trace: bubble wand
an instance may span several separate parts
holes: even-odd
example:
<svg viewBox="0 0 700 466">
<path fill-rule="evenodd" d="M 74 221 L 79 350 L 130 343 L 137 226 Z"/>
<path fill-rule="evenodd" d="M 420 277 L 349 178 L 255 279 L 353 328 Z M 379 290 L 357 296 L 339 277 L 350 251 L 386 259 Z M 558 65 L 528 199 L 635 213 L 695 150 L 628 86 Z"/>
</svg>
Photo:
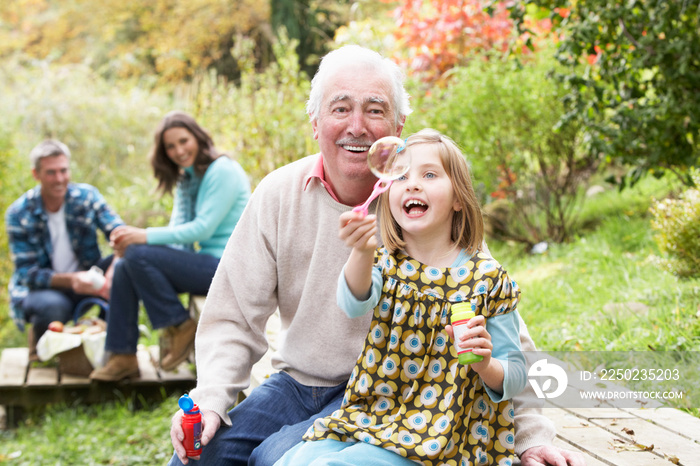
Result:
<svg viewBox="0 0 700 466">
<path fill-rule="evenodd" d="M 367 216 L 369 204 L 382 193 L 389 189 L 393 181 L 404 175 L 410 169 L 410 157 L 405 150 L 405 141 L 395 136 L 388 136 L 379 139 L 373 143 L 368 152 L 368 165 L 373 174 L 379 178 L 375 184 L 372 192 L 364 204 L 354 207 L 353 212 L 362 212 L 363 216 Z"/>
</svg>

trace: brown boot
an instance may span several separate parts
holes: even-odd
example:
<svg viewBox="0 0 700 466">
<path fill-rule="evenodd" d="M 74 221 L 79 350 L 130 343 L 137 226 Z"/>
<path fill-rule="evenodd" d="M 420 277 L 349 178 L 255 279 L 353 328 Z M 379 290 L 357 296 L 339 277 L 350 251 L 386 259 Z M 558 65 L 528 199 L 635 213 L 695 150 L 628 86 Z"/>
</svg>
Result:
<svg viewBox="0 0 700 466">
<path fill-rule="evenodd" d="M 185 322 L 172 329 L 171 334 L 170 346 L 168 354 L 162 358 L 161 364 L 161 368 L 166 371 L 170 371 L 174 369 L 187 358 L 194 348 L 194 342 L 197 326 L 197 322 L 192 319 L 187 319 Z"/>
<path fill-rule="evenodd" d="M 93 380 L 106 381 L 119 381 L 126 378 L 130 379 L 140 376 L 139 368 L 136 354 L 113 354 L 109 359 L 106 365 L 102 368 L 93 370 L 89 377 Z"/>
</svg>

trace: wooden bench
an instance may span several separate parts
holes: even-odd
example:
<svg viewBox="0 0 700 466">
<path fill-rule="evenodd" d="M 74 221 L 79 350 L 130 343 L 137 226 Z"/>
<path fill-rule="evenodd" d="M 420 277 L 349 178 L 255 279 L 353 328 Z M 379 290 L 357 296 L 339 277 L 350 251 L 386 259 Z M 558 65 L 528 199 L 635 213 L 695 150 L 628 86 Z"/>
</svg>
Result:
<svg viewBox="0 0 700 466">
<path fill-rule="evenodd" d="M 196 375 L 190 368 L 195 359 L 191 356 L 173 371 L 166 372 L 159 368 L 161 349 L 160 345 L 147 347 L 140 345 L 137 354 L 141 374 L 139 378 L 117 383 L 100 383 L 91 381 L 87 376 L 80 377 L 62 373 L 61 364 L 49 366 L 38 363 L 29 364 L 28 348 L 7 348 L 3 350 L 0 359 L 0 407 L 4 407 L 7 425 L 14 425 L 20 416 L 23 409 L 38 407 L 53 403 L 100 403 L 117 399 L 131 399 L 138 402 L 160 400 L 166 395 L 185 393 L 196 386 Z M 279 314 L 275 313 L 269 322 L 266 332 L 271 346 L 268 351 L 252 370 L 250 386 L 239 395 L 239 402 L 273 372 L 270 358 L 276 347 L 279 330 Z M 189 307 L 191 316 L 197 320 L 204 304 L 205 296 L 190 296 Z"/>
<path fill-rule="evenodd" d="M 8 425 L 14 425 L 24 409 L 39 407 L 54 403 L 101 403 L 113 400 L 132 400 L 137 403 L 160 400 L 165 396 L 186 392 L 195 386 L 196 379 L 188 364 L 184 363 L 173 371 L 169 372 L 161 371 L 155 363 L 159 357 L 159 350 L 158 346 L 146 347 L 140 346 L 137 352 L 141 377 L 117 383 L 100 383 L 92 381 L 86 376 L 78 376 L 62 373 L 59 364 L 48 366 L 37 363 L 29 363 L 28 348 L 7 348 L 3 350 L 0 359 L 0 405 L 4 406 Z"/>
<path fill-rule="evenodd" d="M 159 346 L 145 347 L 140 344 L 137 353 L 140 372 L 139 378 L 117 383 L 100 383 L 91 381 L 87 376 L 75 376 L 62 370 L 63 362 L 49 366 L 39 363 L 29 363 L 28 348 L 7 348 L 3 350 L 0 359 L 0 412 L 0 419 L 5 415 L 5 425 L 15 425 L 21 416 L 23 410 L 41 407 L 54 403 L 101 403 L 114 400 L 131 400 L 137 403 L 162 400 L 164 396 L 185 393 L 196 386 L 196 375 L 191 369 L 192 356 L 173 371 L 163 371 L 158 367 L 163 349 Z M 198 316 L 197 304 L 203 304 L 203 297 L 190 297 L 189 308 L 191 315 Z"/>
</svg>

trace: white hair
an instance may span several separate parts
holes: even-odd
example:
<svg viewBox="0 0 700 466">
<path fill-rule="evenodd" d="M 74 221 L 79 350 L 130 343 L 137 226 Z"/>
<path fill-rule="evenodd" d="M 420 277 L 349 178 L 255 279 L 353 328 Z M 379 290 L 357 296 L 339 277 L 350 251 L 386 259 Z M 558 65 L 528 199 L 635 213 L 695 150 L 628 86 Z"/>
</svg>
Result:
<svg viewBox="0 0 700 466">
<path fill-rule="evenodd" d="M 395 111 L 395 122 L 398 126 L 400 121 L 412 112 L 409 101 L 409 96 L 404 87 L 404 74 L 396 63 L 374 51 L 357 45 L 346 45 L 325 55 L 322 59 L 318 70 L 311 82 L 311 89 L 306 106 L 306 111 L 312 121 L 318 118 L 321 108 L 323 96 L 327 86 L 329 78 L 342 68 L 351 72 L 360 68 L 369 68 L 376 70 L 378 74 L 385 74 L 390 83 L 392 91 L 393 107 Z"/>
<path fill-rule="evenodd" d="M 29 155 L 30 160 L 33 167 L 38 170 L 41 159 L 52 156 L 65 155 L 69 160 L 71 157 L 71 153 L 67 146 L 63 143 L 57 140 L 49 139 L 41 142 L 32 149 Z"/>
</svg>

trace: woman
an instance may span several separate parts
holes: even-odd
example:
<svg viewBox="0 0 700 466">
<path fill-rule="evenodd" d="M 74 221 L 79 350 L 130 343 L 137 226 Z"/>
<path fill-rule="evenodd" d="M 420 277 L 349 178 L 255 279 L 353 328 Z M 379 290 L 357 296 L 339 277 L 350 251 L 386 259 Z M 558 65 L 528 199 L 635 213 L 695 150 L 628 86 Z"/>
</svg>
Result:
<svg viewBox="0 0 700 466">
<path fill-rule="evenodd" d="M 250 185 L 246 174 L 240 165 L 217 151 L 209 134 L 188 114 L 176 110 L 166 115 L 156 131 L 150 157 L 159 190 L 169 194 L 175 188 L 174 206 L 168 227 L 141 228 L 126 226 L 114 232 L 109 240 L 121 258 L 114 267 L 105 349 L 112 354 L 105 366 L 92 372 L 91 380 L 114 381 L 139 376 L 136 352 L 139 335 L 138 324 L 139 299 L 143 304 L 154 329 L 168 328 L 171 340 L 169 352 L 162 358 L 161 365 L 164 370 L 171 370 L 187 358 L 192 349 L 197 325 L 179 299 L 180 293 L 206 294 L 226 244 L 250 196 Z"/>
</svg>

